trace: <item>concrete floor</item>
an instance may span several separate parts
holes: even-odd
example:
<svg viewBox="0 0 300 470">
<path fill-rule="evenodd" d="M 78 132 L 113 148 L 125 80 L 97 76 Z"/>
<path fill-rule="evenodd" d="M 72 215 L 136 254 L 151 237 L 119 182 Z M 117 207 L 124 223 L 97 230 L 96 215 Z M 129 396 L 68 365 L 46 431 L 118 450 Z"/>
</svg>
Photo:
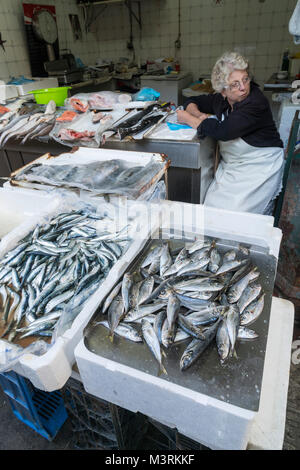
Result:
<svg viewBox="0 0 300 470">
<path fill-rule="evenodd" d="M 68 418 L 52 442 L 50 442 L 21 421 L 16 418 L 6 395 L 0 387 L 0 450 L 70 450 L 74 449 L 72 428 L 70 420 Z M 300 364 L 295 364 L 291 357 L 291 365 L 286 420 L 285 436 L 283 450 L 300 450 Z M 300 340 L 300 327 L 295 322 L 294 335 L 294 341 Z"/>
</svg>

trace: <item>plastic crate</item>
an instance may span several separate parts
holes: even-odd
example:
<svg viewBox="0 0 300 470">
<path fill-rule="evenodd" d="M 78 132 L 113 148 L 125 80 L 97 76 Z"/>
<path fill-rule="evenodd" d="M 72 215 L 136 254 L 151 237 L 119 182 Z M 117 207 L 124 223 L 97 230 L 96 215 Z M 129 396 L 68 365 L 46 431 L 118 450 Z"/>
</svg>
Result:
<svg viewBox="0 0 300 470">
<path fill-rule="evenodd" d="M 64 403 L 62 395 L 60 391 L 48 392 L 41 391 L 33 386 L 30 381 L 12 371 L 0 374 L 0 384 L 3 390 L 8 397 L 13 412 L 17 418 L 41 435 L 50 441 L 55 437 L 57 433 L 64 423 L 68 416 Z"/>
<path fill-rule="evenodd" d="M 152 443 L 153 445 L 152 450 L 210 450 L 209 448 L 179 433 L 176 428 L 170 428 L 148 417 L 148 424 L 149 424 L 147 433 L 144 438 L 144 445 L 148 447 Z"/>
<path fill-rule="evenodd" d="M 72 447 L 76 449 L 87 450 L 85 449 L 112 450 L 136 450 L 147 428 L 147 422 L 144 416 L 138 413 L 134 413 L 88 394 L 84 389 L 83 385 L 77 380 L 70 378 L 62 390 L 65 405 L 71 422 L 73 435 L 72 442 Z"/>
</svg>

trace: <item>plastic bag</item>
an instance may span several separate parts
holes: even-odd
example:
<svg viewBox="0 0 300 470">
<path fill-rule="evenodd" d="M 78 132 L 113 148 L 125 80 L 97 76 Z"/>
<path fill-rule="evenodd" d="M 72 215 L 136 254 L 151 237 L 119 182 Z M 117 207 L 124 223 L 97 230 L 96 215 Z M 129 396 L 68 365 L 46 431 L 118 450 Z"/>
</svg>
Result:
<svg viewBox="0 0 300 470">
<path fill-rule="evenodd" d="M 25 181 L 33 183 L 42 183 L 54 186 L 76 188 L 100 194 L 112 194 L 126 196 L 133 199 L 138 198 L 143 191 L 159 173 L 163 171 L 165 167 L 165 162 L 156 159 L 152 157 L 145 166 L 119 159 L 101 160 L 95 160 L 80 164 L 69 163 L 63 164 L 34 164 L 28 165 L 19 172 L 15 177 L 15 181 Z"/>
<path fill-rule="evenodd" d="M 88 110 L 97 109 L 95 110 L 108 109 L 114 109 L 119 106 L 123 107 L 128 103 L 132 101 L 131 94 L 108 91 L 98 91 L 100 92 L 84 93 L 80 93 L 66 99 L 64 103 L 65 107 L 68 109 L 76 110 L 80 112 L 84 112 Z"/>
<path fill-rule="evenodd" d="M 39 356 L 45 354 L 49 350 L 50 346 L 49 344 L 42 340 L 38 340 L 31 344 L 25 348 L 22 348 L 21 346 L 14 344 L 2 339 L 0 343 L 0 373 L 6 372 L 12 369 L 14 366 L 24 354 L 34 354 Z"/>
<path fill-rule="evenodd" d="M 139 197 L 138 200 L 140 201 L 159 202 L 166 199 L 166 187 L 165 182 L 161 180 L 157 184 L 152 186 Z"/>
<path fill-rule="evenodd" d="M 133 96 L 133 100 L 136 101 L 156 101 L 159 99 L 160 95 L 160 93 L 155 90 L 151 88 L 143 87 L 142 89 Z"/>
<path fill-rule="evenodd" d="M 126 112 L 121 109 L 101 114 L 98 121 L 95 121 L 95 112 L 89 110 L 76 116 L 71 122 L 63 122 L 57 121 L 54 127 L 49 134 L 52 139 L 58 142 L 71 147 L 77 145 L 96 148 L 100 146 L 102 133 L 107 129 L 113 125 L 113 123 L 123 117 Z"/>
</svg>

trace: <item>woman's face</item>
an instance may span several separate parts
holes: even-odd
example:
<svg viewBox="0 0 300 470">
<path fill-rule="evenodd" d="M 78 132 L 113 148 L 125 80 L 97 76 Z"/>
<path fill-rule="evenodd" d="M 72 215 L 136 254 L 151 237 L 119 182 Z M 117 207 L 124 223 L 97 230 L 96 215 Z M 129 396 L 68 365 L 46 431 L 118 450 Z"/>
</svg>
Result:
<svg viewBox="0 0 300 470">
<path fill-rule="evenodd" d="M 223 90 L 222 95 L 227 98 L 228 102 L 232 105 L 236 103 L 244 100 L 249 95 L 250 91 L 250 79 L 246 70 L 234 70 L 230 75 L 228 81 L 228 86 Z"/>
</svg>

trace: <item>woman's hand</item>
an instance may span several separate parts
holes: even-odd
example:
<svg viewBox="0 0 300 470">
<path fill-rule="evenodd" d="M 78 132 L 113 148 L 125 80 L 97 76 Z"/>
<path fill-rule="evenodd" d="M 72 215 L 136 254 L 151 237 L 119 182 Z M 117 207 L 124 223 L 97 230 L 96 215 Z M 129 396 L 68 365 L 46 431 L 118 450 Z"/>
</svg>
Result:
<svg viewBox="0 0 300 470">
<path fill-rule="evenodd" d="M 199 128 L 198 127 L 203 121 L 205 119 L 209 116 L 208 115 L 199 111 L 199 117 L 196 117 L 190 114 L 189 112 L 181 110 L 176 110 L 177 116 L 177 120 L 179 123 L 186 124 L 190 126 L 195 129 Z"/>
</svg>

